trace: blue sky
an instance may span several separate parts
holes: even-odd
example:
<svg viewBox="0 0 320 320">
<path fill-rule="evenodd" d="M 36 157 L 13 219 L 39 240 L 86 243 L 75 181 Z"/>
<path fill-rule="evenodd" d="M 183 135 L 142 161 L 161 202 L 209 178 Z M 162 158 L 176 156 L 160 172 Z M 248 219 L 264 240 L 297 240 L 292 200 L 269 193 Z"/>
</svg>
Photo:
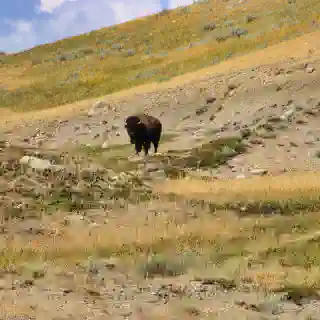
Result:
<svg viewBox="0 0 320 320">
<path fill-rule="evenodd" d="M 141 16 L 152 14 L 160 11 L 165 8 L 171 9 L 183 5 L 191 4 L 193 0 L 83 0 L 2 0 L 0 14 L 0 51 L 15 52 L 31 48 L 36 45 L 56 41 L 56 40 L 90 31 L 114 24 L 124 22 L 135 18 Z"/>
</svg>

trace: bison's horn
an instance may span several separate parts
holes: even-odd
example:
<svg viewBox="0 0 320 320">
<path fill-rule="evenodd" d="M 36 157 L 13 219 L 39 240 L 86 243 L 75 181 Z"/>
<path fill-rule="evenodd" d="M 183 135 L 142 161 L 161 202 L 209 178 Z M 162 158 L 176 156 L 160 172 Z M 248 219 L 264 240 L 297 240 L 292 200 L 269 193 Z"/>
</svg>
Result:
<svg viewBox="0 0 320 320">
<path fill-rule="evenodd" d="M 137 124 L 141 124 L 141 120 L 140 119 L 137 123 Z"/>
</svg>

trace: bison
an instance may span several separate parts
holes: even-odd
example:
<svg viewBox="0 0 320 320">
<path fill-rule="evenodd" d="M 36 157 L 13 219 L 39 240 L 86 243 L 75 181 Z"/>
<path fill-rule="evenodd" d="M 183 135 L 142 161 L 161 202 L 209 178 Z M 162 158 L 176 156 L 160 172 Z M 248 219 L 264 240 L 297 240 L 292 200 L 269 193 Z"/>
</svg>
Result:
<svg viewBox="0 0 320 320">
<path fill-rule="evenodd" d="M 159 143 L 162 132 L 162 125 L 160 121 L 156 118 L 152 116 L 144 114 L 138 114 L 127 117 L 125 121 L 125 127 L 130 138 L 130 143 L 135 145 L 136 154 L 138 155 L 142 150 L 142 146 L 147 157 L 152 142 L 154 146 L 154 152 L 157 153 Z"/>
</svg>

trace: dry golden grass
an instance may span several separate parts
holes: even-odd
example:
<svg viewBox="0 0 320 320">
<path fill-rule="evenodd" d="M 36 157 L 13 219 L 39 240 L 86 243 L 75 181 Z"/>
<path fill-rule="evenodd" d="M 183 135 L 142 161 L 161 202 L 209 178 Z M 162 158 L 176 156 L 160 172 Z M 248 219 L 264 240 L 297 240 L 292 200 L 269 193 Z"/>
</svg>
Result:
<svg viewBox="0 0 320 320">
<path fill-rule="evenodd" d="M 319 48 L 316 33 L 311 38 L 316 39 L 305 45 L 283 44 L 271 54 L 264 50 L 256 56 L 250 56 L 231 64 L 205 70 L 198 70 L 211 65 L 215 61 L 220 63 L 228 59 L 280 43 L 316 30 L 316 25 L 311 21 L 319 21 L 319 3 L 314 0 L 305 0 L 291 5 L 286 1 L 249 1 L 231 8 L 229 3 L 212 0 L 207 4 L 193 4 L 190 10 L 177 9 L 161 16 L 156 15 L 60 41 L 4 58 L 4 63 L 1 67 L 0 82 L 7 90 L 1 97 L 1 105 L 11 110 L 27 111 L 62 105 L 135 87 L 149 83 L 149 85 L 141 90 L 153 90 L 155 82 L 165 81 L 173 77 L 197 70 L 199 71 L 183 80 L 175 79 L 170 85 L 208 75 L 217 72 L 237 69 L 245 67 L 250 67 L 289 57 L 300 56 L 303 51 L 305 57 L 311 47 L 316 55 Z M 124 44 L 124 50 L 135 49 L 136 55 L 128 58 L 122 55 L 106 54 L 104 58 L 100 58 L 100 50 L 109 51 L 111 44 Z M 230 33 L 232 28 L 249 29 L 248 37 L 230 38 L 226 41 L 218 43 L 215 39 L 222 32 Z M 212 33 L 203 30 L 204 25 L 213 21 L 220 27 Z M 245 23 L 245 17 L 250 14 L 258 16 L 258 19 L 251 23 Z M 91 51 L 83 57 L 73 56 L 83 49 Z M 58 60 L 60 55 L 71 56 L 65 61 Z M 195 45 L 188 49 L 190 43 Z M 147 74 L 145 78 L 138 75 Z M 151 48 L 151 53 L 146 52 Z"/>
<path fill-rule="evenodd" d="M 219 75 L 242 70 L 248 68 L 259 67 L 257 66 L 279 63 L 285 61 L 290 57 L 299 60 L 300 63 L 307 59 L 309 62 L 318 58 L 320 54 L 320 45 L 317 40 L 320 36 L 320 32 L 314 32 L 307 35 L 272 46 L 260 51 L 250 53 L 240 57 L 235 57 L 216 65 L 193 72 L 180 76 L 175 77 L 166 82 L 158 83 L 151 83 L 116 92 L 106 96 L 102 96 L 101 99 L 115 102 L 125 98 L 127 99 L 137 94 L 155 92 L 161 92 L 165 90 L 193 82 L 201 82 L 207 77 L 214 75 Z M 17 113 L 9 109 L 2 108 L 2 116 L 0 120 L 1 126 L 5 129 L 9 129 L 16 125 L 24 125 L 24 123 L 45 119 L 58 119 L 69 118 L 88 110 L 96 99 L 87 99 L 77 102 L 64 105 L 54 108 L 40 110 L 36 112 L 32 111 L 21 113 Z M 314 50 L 312 57 L 307 58 L 309 54 L 309 50 Z"/>
<path fill-rule="evenodd" d="M 267 201 L 308 200 L 318 200 L 320 192 L 320 180 L 317 172 L 297 172 L 295 173 L 289 173 L 277 176 L 256 176 L 238 180 L 232 179 L 213 181 L 207 181 L 195 179 L 173 180 L 157 185 L 156 191 L 163 194 L 168 194 L 172 193 L 176 195 L 185 197 L 211 201 L 215 203 L 230 203 L 234 201 Z"/>
<path fill-rule="evenodd" d="M 284 285 L 309 286 L 320 286 L 320 257 L 318 247 L 319 240 L 320 212 L 298 213 L 289 216 L 249 217 L 239 218 L 229 211 L 206 212 L 199 208 L 196 217 L 191 217 L 184 211 L 174 209 L 175 205 L 167 212 L 153 217 L 142 204 L 140 210 L 120 214 L 108 219 L 108 223 L 97 228 L 89 228 L 85 225 L 61 225 L 62 216 L 55 216 L 50 228 L 57 230 L 57 234 L 35 236 L 27 242 L 24 236 L 16 234 L 5 241 L 2 237 L 0 263 L 2 268 L 12 270 L 26 261 L 33 263 L 46 261 L 71 267 L 77 262 L 93 257 L 101 257 L 118 256 L 128 267 L 137 269 L 153 253 L 160 254 L 167 263 L 182 253 L 191 253 L 191 259 L 188 263 L 188 273 L 197 276 L 212 275 L 222 275 L 238 281 L 249 281 L 270 289 L 276 289 Z M 252 192 L 252 184 L 243 188 L 244 192 Z M 287 191 L 296 189 L 289 187 L 289 180 L 286 181 Z M 269 184 L 265 182 L 262 189 L 267 190 Z"/>
</svg>

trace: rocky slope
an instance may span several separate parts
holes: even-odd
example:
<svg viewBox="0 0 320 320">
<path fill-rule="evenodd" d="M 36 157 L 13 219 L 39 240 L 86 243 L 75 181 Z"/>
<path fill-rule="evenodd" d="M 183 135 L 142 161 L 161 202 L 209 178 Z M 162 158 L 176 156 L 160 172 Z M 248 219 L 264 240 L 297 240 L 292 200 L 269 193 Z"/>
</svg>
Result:
<svg viewBox="0 0 320 320">
<path fill-rule="evenodd" d="M 309 56 L 309 61 L 295 60 L 208 78 L 162 92 L 143 94 L 117 101 L 106 99 L 94 104 L 89 110 L 73 118 L 57 120 L 46 119 L 9 129 L 2 133 L 0 192 L 1 232 L 0 319 L 76 319 L 174 319 L 178 318 L 221 319 L 320 319 L 319 297 L 316 291 L 298 291 L 288 288 L 282 292 L 265 291 L 249 282 L 224 279 L 213 269 L 207 278 L 197 268 L 185 273 L 183 261 L 151 261 L 142 244 L 143 230 L 154 230 L 154 238 L 166 228 L 166 221 L 171 221 L 173 225 L 186 225 L 209 213 L 201 207 L 182 200 L 161 199 L 152 193 L 152 184 L 177 175 L 208 176 L 216 180 L 230 177 L 243 178 L 253 175 L 275 175 L 286 171 L 319 169 L 320 163 L 319 135 L 320 99 L 320 59 Z M 143 158 L 129 157 L 134 153 L 123 127 L 124 116 L 137 111 L 145 111 L 160 118 L 164 125 L 164 134 L 159 154 Z M 147 255 L 147 260 L 139 258 L 137 264 L 126 257 L 133 247 Z M 156 229 L 158 222 L 164 229 Z"/>
</svg>

